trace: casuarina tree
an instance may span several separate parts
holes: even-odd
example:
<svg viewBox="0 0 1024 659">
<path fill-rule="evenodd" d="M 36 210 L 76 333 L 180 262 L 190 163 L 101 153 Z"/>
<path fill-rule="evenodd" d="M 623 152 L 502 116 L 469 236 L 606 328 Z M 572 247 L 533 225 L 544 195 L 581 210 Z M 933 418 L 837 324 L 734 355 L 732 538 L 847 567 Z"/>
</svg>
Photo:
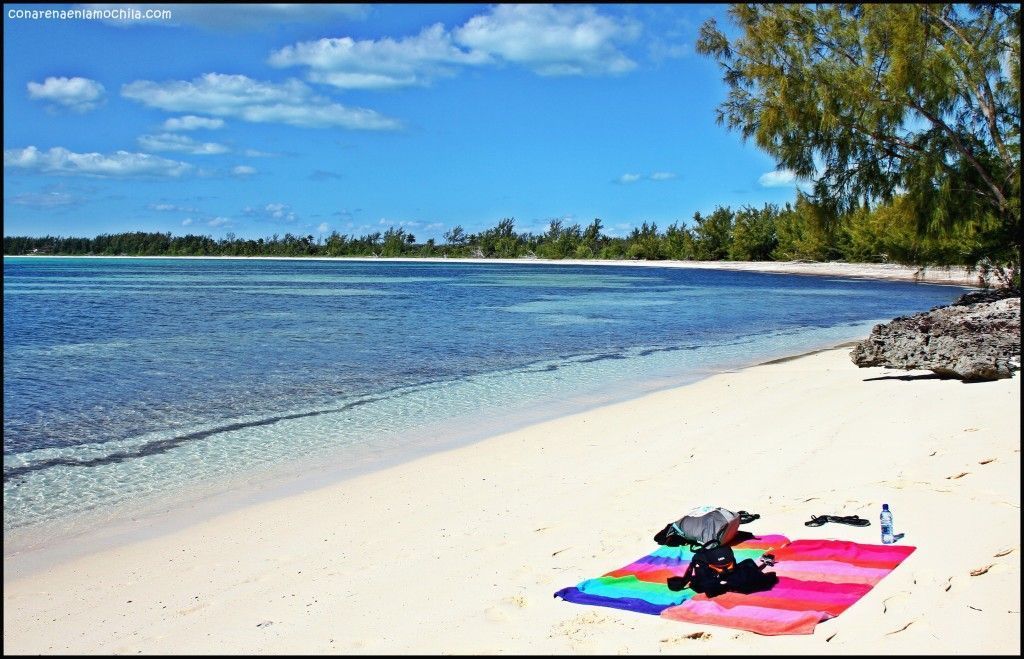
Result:
<svg viewBox="0 0 1024 659">
<path fill-rule="evenodd" d="M 718 61 L 729 91 L 718 109 L 718 122 L 738 131 L 774 157 L 779 166 L 814 184 L 815 201 L 841 212 L 857 206 L 908 198 L 922 234 L 939 235 L 968 227 L 978 240 L 966 260 L 997 263 L 1019 278 L 1021 239 L 1020 208 L 1020 5 L 886 4 L 737 4 L 728 11 L 738 30 L 727 36 L 712 19 L 702 25 L 696 50 Z"/>
</svg>

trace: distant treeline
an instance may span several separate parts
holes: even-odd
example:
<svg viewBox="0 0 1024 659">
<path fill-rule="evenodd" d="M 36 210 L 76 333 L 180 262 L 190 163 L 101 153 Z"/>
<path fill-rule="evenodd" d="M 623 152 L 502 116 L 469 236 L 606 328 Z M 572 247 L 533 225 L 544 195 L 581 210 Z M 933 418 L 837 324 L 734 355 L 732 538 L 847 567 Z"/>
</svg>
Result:
<svg viewBox="0 0 1024 659">
<path fill-rule="evenodd" d="M 221 239 L 191 234 L 173 237 L 170 233 L 133 232 L 101 235 L 94 238 L 62 237 L 4 237 L 4 254 L 171 256 L 292 256 L 466 257 L 493 258 L 601 259 L 786 261 L 797 260 L 973 265 L 985 252 L 974 228 L 967 226 L 954 235 L 932 238 L 918 234 L 916 223 L 900 201 L 873 209 L 857 208 L 841 217 L 832 217 L 801 195 L 794 204 L 739 208 L 718 207 L 709 215 L 695 214 L 689 224 L 672 223 L 663 230 L 647 221 L 624 237 L 609 237 L 600 218 L 585 226 L 554 220 L 542 234 L 516 232 L 514 218 L 501 219 L 496 226 L 477 233 L 468 233 L 459 225 L 444 234 L 443 244 L 431 239 L 421 243 L 402 227 L 357 237 L 334 232 L 327 236 L 285 234 L 256 239 L 237 238 L 233 233 Z"/>
</svg>

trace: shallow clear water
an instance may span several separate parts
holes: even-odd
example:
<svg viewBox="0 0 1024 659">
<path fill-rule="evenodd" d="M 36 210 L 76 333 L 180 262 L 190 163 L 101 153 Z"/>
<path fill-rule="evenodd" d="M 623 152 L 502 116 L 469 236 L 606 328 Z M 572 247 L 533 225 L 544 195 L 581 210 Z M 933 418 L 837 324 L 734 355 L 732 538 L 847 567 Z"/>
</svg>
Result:
<svg viewBox="0 0 1024 659">
<path fill-rule="evenodd" d="M 152 497 L 299 460 L 345 460 L 346 450 L 391 445 L 458 418 L 479 433 L 498 421 L 537 415 L 539 411 L 621 397 L 721 370 L 863 337 L 874 323 L 953 301 L 962 288 L 709 270 L 520 264 L 419 263 L 283 260 L 59 259 L 4 258 L 4 530 Z"/>
</svg>

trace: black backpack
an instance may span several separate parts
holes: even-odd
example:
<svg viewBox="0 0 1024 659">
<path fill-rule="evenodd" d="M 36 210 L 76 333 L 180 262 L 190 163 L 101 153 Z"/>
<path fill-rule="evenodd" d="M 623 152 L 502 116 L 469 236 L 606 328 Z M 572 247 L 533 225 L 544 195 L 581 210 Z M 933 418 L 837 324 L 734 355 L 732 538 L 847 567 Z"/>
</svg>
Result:
<svg viewBox="0 0 1024 659">
<path fill-rule="evenodd" d="M 749 558 L 737 563 L 732 548 L 713 542 L 695 551 L 686 571 L 682 577 L 671 577 L 666 581 L 670 590 L 677 591 L 689 587 L 696 592 L 705 594 L 709 599 L 726 592 L 737 592 L 747 594 L 771 589 L 778 581 L 776 574 L 771 572 L 763 572 L 765 565 L 760 566 Z"/>
</svg>

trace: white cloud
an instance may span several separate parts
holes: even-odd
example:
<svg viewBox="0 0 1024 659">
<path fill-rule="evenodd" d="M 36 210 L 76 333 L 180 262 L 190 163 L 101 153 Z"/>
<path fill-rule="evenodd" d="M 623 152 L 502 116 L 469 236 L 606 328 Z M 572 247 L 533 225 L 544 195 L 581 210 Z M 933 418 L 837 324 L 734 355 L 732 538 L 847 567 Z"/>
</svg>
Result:
<svg viewBox="0 0 1024 659">
<path fill-rule="evenodd" d="M 28 82 L 27 87 L 30 98 L 34 100 L 42 100 L 80 112 L 84 112 L 95 108 L 102 100 L 105 90 L 104 86 L 96 81 L 80 77 L 47 77 L 43 83 Z"/>
<path fill-rule="evenodd" d="M 296 214 L 288 204 L 280 203 L 269 203 L 260 208 L 257 208 L 249 206 L 243 209 L 243 215 L 265 221 L 293 223 L 298 219 Z"/>
<path fill-rule="evenodd" d="M 160 83 L 140 80 L 122 86 L 121 95 L 149 106 L 175 112 L 196 112 L 217 116 L 236 117 L 253 123 L 280 123 L 305 127 L 339 127 L 363 130 L 385 130 L 399 128 L 397 121 L 369 109 L 347 107 L 315 94 L 301 81 L 291 79 L 282 83 L 263 82 L 241 75 L 209 73 L 189 81 L 180 80 Z"/>
<path fill-rule="evenodd" d="M 273 157 L 279 154 L 269 152 L 265 152 L 254 149 L 247 149 L 242 153 L 248 157 Z"/>
<path fill-rule="evenodd" d="M 112 154 L 90 153 L 76 153 L 62 147 L 55 147 L 43 152 L 32 145 L 23 149 L 8 149 L 4 151 L 4 166 L 53 174 L 77 174 L 100 177 L 179 177 L 190 172 L 194 168 L 190 164 L 149 154 L 119 151 Z"/>
<path fill-rule="evenodd" d="M 197 212 L 197 209 L 190 207 L 185 207 L 174 204 L 163 203 L 151 204 L 153 203 L 147 205 L 147 209 L 162 212 L 174 212 L 193 213 Z"/>
<path fill-rule="evenodd" d="M 222 217 L 218 216 L 211 219 L 206 222 L 207 225 L 211 227 L 219 227 L 229 225 L 233 222 L 230 218 Z"/>
<path fill-rule="evenodd" d="M 368 6 L 360 4 L 267 4 L 89 4 L 79 5 L 78 8 L 96 10 L 127 10 L 123 18 L 113 17 L 103 22 L 120 27 L 143 25 L 170 27 L 194 26 L 210 30 L 236 32 L 272 28 L 284 22 L 306 22 L 320 24 L 346 18 L 357 19 L 364 17 L 368 12 Z M 169 10 L 171 18 L 147 18 L 147 10 Z M 143 17 L 137 19 L 133 18 L 135 10 Z"/>
<path fill-rule="evenodd" d="M 530 68 L 539 75 L 619 74 L 632 70 L 637 65 L 618 49 L 618 43 L 632 41 L 640 35 L 640 24 L 632 19 L 616 19 L 599 13 L 594 7 L 565 5 L 499 4 L 485 14 L 475 16 L 454 31 L 456 43 Z"/>
<path fill-rule="evenodd" d="M 332 229 L 329 224 L 325 222 L 318 224 L 317 229 L 318 233 L 322 234 L 327 233 Z"/>
<path fill-rule="evenodd" d="M 200 129 L 214 130 L 222 128 L 225 122 L 222 119 L 214 118 L 201 117 L 193 115 L 188 115 L 180 117 L 170 118 L 164 122 L 163 127 L 164 131 L 188 131 Z"/>
<path fill-rule="evenodd" d="M 294 213 L 290 212 L 289 208 L 286 204 L 278 203 L 266 204 L 264 211 L 273 219 L 287 219 L 289 220 L 294 219 Z"/>
<path fill-rule="evenodd" d="M 182 226 L 188 226 L 194 223 L 192 218 L 187 218 L 182 221 Z"/>
<path fill-rule="evenodd" d="M 502 4 L 471 18 L 462 26 L 448 32 L 440 22 L 427 27 L 418 34 L 400 39 L 390 38 L 359 40 L 348 37 L 327 38 L 297 43 L 272 52 L 267 62 L 276 67 L 307 66 L 309 81 L 350 89 L 377 89 L 429 84 L 434 78 L 455 74 L 456 68 L 508 62 L 525 66 L 542 75 L 588 75 L 625 73 L 637 65 L 619 49 L 619 44 L 635 40 L 641 32 L 640 23 L 632 18 L 617 19 L 601 13 L 593 7 L 554 5 L 508 5 Z"/>
<path fill-rule="evenodd" d="M 658 171 L 647 175 L 636 173 L 626 173 L 617 178 L 614 182 L 621 184 L 630 184 L 645 179 L 657 182 L 673 180 L 679 176 L 673 172 Z"/>
<path fill-rule="evenodd" d="M 234 166 L 231 173 L 235 176 L 248 176 L 256 174 L 257 170 L 253 167 L 245 165 Z"/>
<path fill-rule="evenodd" d="M 144 135 L 139 137 L 137 141 L 142 148 L 152 151 L 167 151 L 182 152 L 197 155 L 223 154 L 229 151 L 228 147 L 221 144 L 209 142 L 201 143 L 187 136 L 169 133 L 154 135 Z"/>
<path fill-rule="evenodd" d="M 349 37 L 323 39 L 298 43 L 273 52 L 268 61 L 272 66 L 281 67 L 304 65 L 310 67 L 309 80 L 342 88 L 378 89 L 427 84 L 432 78 L 453 73 L 448 64 L 474 65 L 485 63 L 491 59 L 487 54 L 479 51 L 464 51 L 453 44 L 451 36 L 441 23 L 437 23 L 422 30 L 418 35 L 398 40 L 390 38 L 356 41 Z"/>
<path fill-rule="evenodd" d="M 774 170 L 776 171 L 766 172 L 759 177 L 759 182 L 761 186 L 770 188 L 775 187 L 795 187 L 797 183 L 795 172 L 788 170 Z"/>
<path fill-rule="evenodd" d="M 56 191 L 51 191 L 47 192 L 30 192 L 20 194 L 8 199 L 9 202 L 18 205 L 37 208 L 54 208 L 62 206 L 70 206 L 80 204 L 81 200 L 66 192 Z"/>
<path fill-rule="evenodd" d="M 382 226 L 397 227 L 411 227 L 413 228 L 421 226 L 421 222 L 413 220 L 395 220 L 384 217 L 381 217 L 378 221 L 378 225 Z"/>
</svg>

